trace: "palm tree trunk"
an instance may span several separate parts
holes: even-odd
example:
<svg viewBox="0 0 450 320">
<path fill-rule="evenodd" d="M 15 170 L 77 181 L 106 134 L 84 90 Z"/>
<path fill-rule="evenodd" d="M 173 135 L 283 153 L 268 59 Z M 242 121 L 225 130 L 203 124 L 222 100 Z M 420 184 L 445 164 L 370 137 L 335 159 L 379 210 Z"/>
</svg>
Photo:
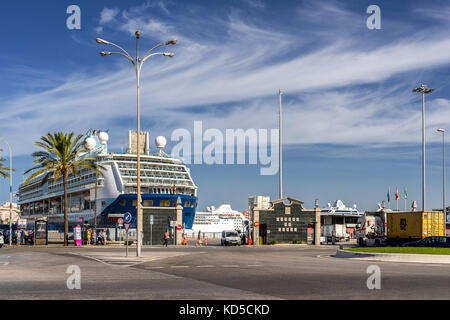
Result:
<svg viewBox="0 0 450 320">
<path fill-rule="evenodd" d="M 68 211 L 67 192 L 67 178 L 65 174 L 63 174 L 64 195 L 64 246 L 68 246 Z"/>
</svg>

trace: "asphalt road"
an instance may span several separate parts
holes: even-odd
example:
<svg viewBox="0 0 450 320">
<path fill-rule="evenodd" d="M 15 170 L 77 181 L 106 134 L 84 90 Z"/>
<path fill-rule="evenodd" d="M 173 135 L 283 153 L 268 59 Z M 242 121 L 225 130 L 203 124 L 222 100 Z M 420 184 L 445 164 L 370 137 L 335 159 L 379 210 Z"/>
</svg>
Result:
<svg viewBox="0 0 450 320">
<path fill-rule="evenodd" d="M 416 299 L 450 299 L 450 265 L 376 262 L 334 258 L 336 247 L 330 246 L 319 247 L 292 245 L 283 245 L 258 247 L 222 247 L 218 246 L 196 247 L 143 248 L 143 258 L 136 258 L 134 249 L 130 249 L 130 254 L 127 259 L 123 248 L 58 248 L 6 247 L 0 249 L 0 299 L 228 299 Z M 381 289 L 368 290 L 367 285 L 367 267 L 376 264 L 381 270 Z M 67 280 L 72 274 L 65 273 L 69 266 L 79 266 L 81 289 L 68 289 Z"/>
</svg>

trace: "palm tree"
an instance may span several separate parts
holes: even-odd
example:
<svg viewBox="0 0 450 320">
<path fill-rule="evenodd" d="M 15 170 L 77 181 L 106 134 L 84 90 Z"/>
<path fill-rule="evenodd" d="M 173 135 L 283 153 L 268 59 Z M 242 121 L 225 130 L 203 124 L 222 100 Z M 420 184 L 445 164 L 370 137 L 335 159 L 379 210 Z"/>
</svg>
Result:
<svg viewBox="0 0 450 320">
<path fill-rule="evenodd" d="M 9 172 L 10 168 L 4 166 L 3 163 L 5 160 L 5 159 L 0 157 L 0 178 L 8 178 L 9 176 Z M 0 149 L 0 153 L 2 150 L 3 149 Z M 14 172 L 14 169 L 13 170 Z"/>
<path fill-rule="evenodd" d="M 81 168 L 87 168 L 93 171 L 98 175 L 102 175 L 101 171 L 106 169 L 95 161 L 97 159 L 88 155 L 79 157 L 79 155 L 87 150 L 84 146 L 84 141 L 80 141 L 83 135 L 79 134 L 74 139 L 74 132 L 69 133 L 57 132 L 52 134 L 48 133 L 38 141 L 33 143 L 44 150 L 35 152 L 31 155 L 36 159 L 33 162 L 36 166 L 26 171 L 25 174 L 34 171 L 24 182 L 27 183 L 34 178 L 43 174 L 42 184 L 52 178 L 54 183 L 62 177 L 64 189 L 64 246 L 68 246 L 68 212 L 67 189 L 67 182 L 70 172 L 74 177 L 78 175 Z"/>
</svg>

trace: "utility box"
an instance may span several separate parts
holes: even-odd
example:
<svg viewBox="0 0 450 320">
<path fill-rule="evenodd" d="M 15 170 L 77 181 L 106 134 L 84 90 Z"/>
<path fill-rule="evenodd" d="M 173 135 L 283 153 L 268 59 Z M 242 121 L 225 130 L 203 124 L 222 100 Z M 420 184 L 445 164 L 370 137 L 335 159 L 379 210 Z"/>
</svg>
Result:
<svg viewBox="0 0 450 320">
<path fill-rule="evenodd" d="M 387 235 L 388 239 L 399 239 L 418 240 L 430 236 L 445 236 L 445 216 L 443 211 L 424 211 L 396 212 L 387 212 Z"/>
</svg>

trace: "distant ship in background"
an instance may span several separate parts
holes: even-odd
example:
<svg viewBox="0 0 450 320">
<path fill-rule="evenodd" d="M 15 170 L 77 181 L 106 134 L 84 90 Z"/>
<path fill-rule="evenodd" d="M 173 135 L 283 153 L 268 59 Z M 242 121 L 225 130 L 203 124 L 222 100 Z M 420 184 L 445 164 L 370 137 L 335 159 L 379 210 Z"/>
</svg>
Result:
<svg viewBox="0 0 450 320">
<path fill-rule="evenodd" d="M 248 219 L 240 212 L 231 208 L 230 204 L 221 204 L 217 209 L 213 206 L 211 207 L 207 207 L 207 211 L 202 212 L 198 211 L 195 216 L 194 223 L 192 228 L 187 228 L 186 232 L 190 232 L 197 233 L 200 231 L 202 233 L 220 233 L 225 230 L 238 230 L 241 232 L 245 232 L 247 228 L 248 223 Z"/>
<path fill-rule="evenodd" d="M 85 168 L 81 169 L 78 176 L 69 175 L 68 182 L 69 228 L 83 222 L 94 223 L 95 191 L 97 183 L 97 226 L 102 227 L 114 227 L 117 217 L 126 212 L 130 212 L 132 216 L 131 228 L 136 228 L 137 180 L 137 132 L 128 131 L 128 148 L 126 153 L 108 153 L 107 144 L 109 137 L 107 131 L 94 130 L 90 129 L 86 135 L 85 146 L 88 151 L 78 157 L 88 156 L 97 158 L 99 164 L 106 168 L 102 177 L 96 176 L 95 172 Z M 197 204 L 197 188 L 191 176 L 190 171 L 181 161 L 166 154 L 163 150 L 166 144 L 166 139 L 160 136 L 155 139 L 155 144 L 159 151 L 155 153 L 150 153 L 149 132 L 141 132 L 141 157 L 141 189 L 142 205 L 147 206 L 153 206 L 172 207 L 179 198 L 183 207 L 183 223 L 186 228 L 192 228 Z M 21 215 L 31 225 L 36 219 L 47 218 L 50 230 L 63 230 L 64 222 L 64 207 L 63 184 L 61 178 L 54 183 L 50 180 L 43 184 L 44 173 L 26 184 L 22 183 L 18 192 Z"/>
</svg>

